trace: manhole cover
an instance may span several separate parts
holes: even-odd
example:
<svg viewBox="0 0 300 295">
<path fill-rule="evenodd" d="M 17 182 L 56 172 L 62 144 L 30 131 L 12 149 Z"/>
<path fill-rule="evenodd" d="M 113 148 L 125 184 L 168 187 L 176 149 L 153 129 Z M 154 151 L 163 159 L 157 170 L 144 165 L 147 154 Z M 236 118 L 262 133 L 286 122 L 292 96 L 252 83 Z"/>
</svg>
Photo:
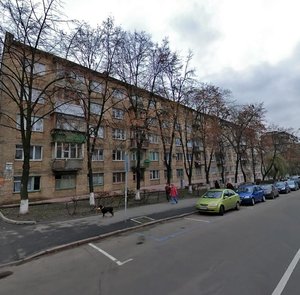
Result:
<svg viewBox="0 0 300 295">
<path fill-rule="evenodd" d="M 147 216 L 143 216 L 139 217 L 131 219 L 133 221 L 139 224 L 142 224 L 150 222 L 154 220 L 154 219 Z"/>
</svg>

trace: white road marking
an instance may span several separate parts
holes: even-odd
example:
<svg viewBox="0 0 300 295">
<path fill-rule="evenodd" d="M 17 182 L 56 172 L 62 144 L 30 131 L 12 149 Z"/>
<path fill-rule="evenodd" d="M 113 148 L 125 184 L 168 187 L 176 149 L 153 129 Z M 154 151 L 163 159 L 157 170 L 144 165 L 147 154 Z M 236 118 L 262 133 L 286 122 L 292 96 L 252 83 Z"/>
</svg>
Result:
<svg viewBox="0 0 300 295">
<path fill-rule="evenodd" d="M 190 218 L 183 218 L 187 220 L 202 222 L 209 223 L 210 223 L 210 221 L 198 219 Z"/>
<path fill-rule="evenodd" d="M 100 248 L 91 243 L 89 243 L 89 247 L 90 246 L 98 251 L 113 261 L 118 265 L 121 266 L 128 262 L 132 261 L 134 259 L 129 259 L 123 262 L 121 262 L 111 255 Z"/>
<path fill-rule="evenodd" d="M 142 224 L 146 222 L 139 221 L 140 218 L 140 220 L 142 219 L 150 221 L 152 221 L 156 220 L 147 216 L 141 216 L 139 217 L 130 219 L 133 221 L 139 224 Z"/>
<path fill-rule="evenodd" d="M 293 272 L 293 271 L 297 264 L 300 258 L 300 249 L 299 249 L 289 266 L 275 289 L 272 294 L 273 295 L 280 295 L 284 289 L 289 279 Z"/>
</svg>

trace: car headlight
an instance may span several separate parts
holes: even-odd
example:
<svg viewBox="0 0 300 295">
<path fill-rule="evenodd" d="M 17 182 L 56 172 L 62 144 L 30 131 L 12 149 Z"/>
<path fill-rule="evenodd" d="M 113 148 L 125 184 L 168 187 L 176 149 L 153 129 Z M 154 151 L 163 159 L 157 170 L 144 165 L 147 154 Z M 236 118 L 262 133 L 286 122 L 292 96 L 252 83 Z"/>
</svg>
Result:
<svg viewBox="0 0 300 295">
<path fill-rule="evenodd" d="M 250 198 L 250 196 L 246 196 L 243 198 L 248 199 Z"/>
<path fill-rule="evenodd" d="M 218 205 L 218 203 L 216 202 L 212 202 L 214 203 L 211 203 L 207 206 L 210 207 L 217 207 Z"/>
</svg>

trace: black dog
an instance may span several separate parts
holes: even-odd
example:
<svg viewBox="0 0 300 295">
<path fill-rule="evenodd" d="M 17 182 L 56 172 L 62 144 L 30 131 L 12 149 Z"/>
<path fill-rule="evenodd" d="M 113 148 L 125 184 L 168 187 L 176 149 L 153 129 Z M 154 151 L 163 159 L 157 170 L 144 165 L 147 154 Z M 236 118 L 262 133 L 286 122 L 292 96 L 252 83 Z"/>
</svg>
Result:
<svg viewBox="0 0 300 295">
<path fill-rule="evenodd" d="M 104 218 L 105 214 L 109 212 L 113 217 L 114 215 L 114 211 L 113 207 L 106 207 L 102 205 L 100 205 L 99 208 L 101 211 L 103 215 Z"/>
</svg>

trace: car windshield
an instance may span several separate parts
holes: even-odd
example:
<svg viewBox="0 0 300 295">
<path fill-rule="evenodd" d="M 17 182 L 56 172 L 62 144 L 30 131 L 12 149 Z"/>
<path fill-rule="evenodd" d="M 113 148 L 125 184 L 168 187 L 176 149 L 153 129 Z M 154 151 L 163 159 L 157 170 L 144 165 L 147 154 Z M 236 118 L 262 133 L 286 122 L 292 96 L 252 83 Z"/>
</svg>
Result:
<svg viewBox="0 0 300 295">
<path fill-rule="evenodd" d="M 281 187 L 286 185 L 282 182 L 277 182 L 276 185 L 277 187 Z"/>
<path fill-rule="evenodd" d="M 203 196 L 203 198 L 221 198 L 222 194 L 222 191 L 207 191 Z"/>
<path fill-rule="evenodd" d="M 243 186 L 238 188 L 238 192 L 248 192 L 252 193 L 253 191 L 253 187 L 249 186 Z"/>
<path fill-rule="evenodd" d="M 262 188 L 265 189 L 270 189 L 273 187 L 269 184 L 265 185 L 261 185 Z"/>
<path fill-rule="evenodd" d="M 291 180 L 287 182 L 289 183 L 287 184 L 291 185 L 295 185 L 295 182 L 292 180 Z"/>
</svg>

